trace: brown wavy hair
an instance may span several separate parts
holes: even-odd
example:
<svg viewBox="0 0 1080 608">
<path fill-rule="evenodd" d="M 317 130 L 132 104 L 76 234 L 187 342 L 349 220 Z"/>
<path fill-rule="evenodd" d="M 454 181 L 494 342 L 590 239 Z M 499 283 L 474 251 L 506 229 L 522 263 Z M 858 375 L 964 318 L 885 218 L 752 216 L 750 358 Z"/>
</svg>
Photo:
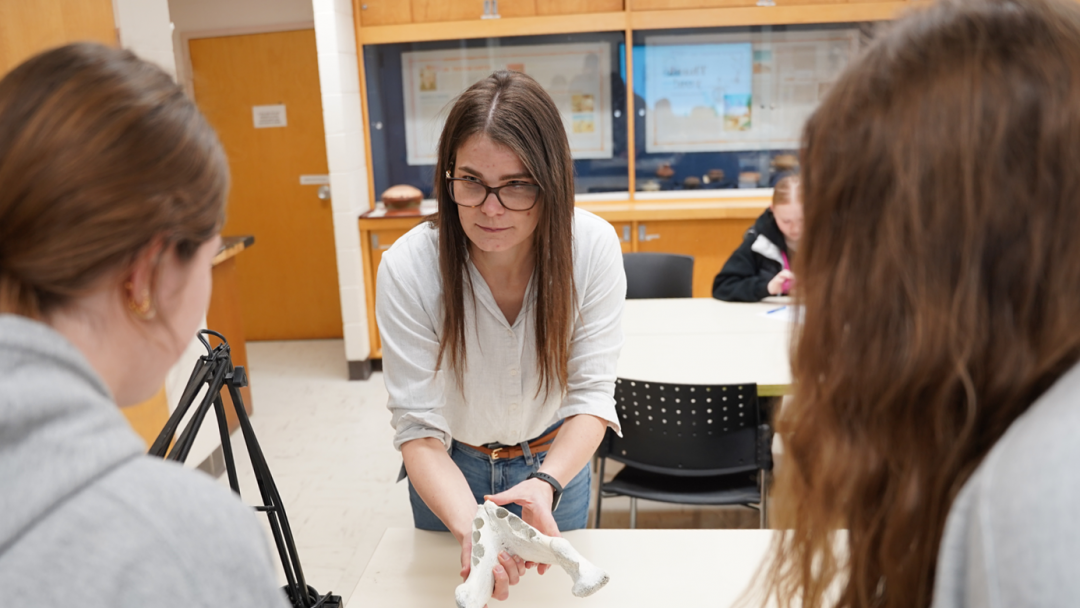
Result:
<svg viewBox="0 0 1080 608">
<path fill-rule="evenodd" d="M 439 231 L 439 260 L 443 291 L 444 322 L 438 357 L 440 367 L 445 359 L 460 381 L 466 367 L 464 306 L 467 289 L 471 293 L 467 269 L 468 239 L 461 225 L 457 206 L 451 199 L 445 173 L 453 168 L 458 148 L 472 136 L 482 134 L 515 152 L 542 190 L 537 207 L 539 217 L 533 240 L 535 263 L 533 278 L 536 290 L 535 313 L 536 352 L 540 378 L 539 391 L 566 390 L 569 353 L 576 299 L 573 271 L 573 243 L 574 189 L 572 156 L 562 120 L 552 99 L 535 80 L 520 72 L 498 71 L 466 90 L 452 106 L 439 141 L 434 190 L 439 211 L 433 220 Z"/>
<path fill-rule="evenodd" d="M 229 180 L 225 156 L 215 133 L 177 84 L 164 71 L 126 51 L 90 43 L 78 43 L 47 51 L 24 62 L 0 80 L 0 312 L 39 318 L 88 291 L 101 278 L 128 265 L 154 238 L 161 238 L 184 259 L 191 259 L 198 247 L 220 231 Z"/>
<path fill-rule="evenodd" d="M 794 397 L 775 422 L 786 448 L 775 486 L 775 523 L 789 531 L 778 536 L 768 587 L 781 605 L 912 608 L 930 605 L 939 545 L 948 511 L 960 488 L 1012 422 L 1080 358 L 1080 234 L 1080 7 L 1074 2 L 1050 0 L 946 0 L 903 18 L 841 76 L 805 127 L 802 156 L 806 230 L 796 267 L 804 316 L 793 350 Z M 835 605 L 824 593 L 831 584 L 839 591 Z"/>
</svg>

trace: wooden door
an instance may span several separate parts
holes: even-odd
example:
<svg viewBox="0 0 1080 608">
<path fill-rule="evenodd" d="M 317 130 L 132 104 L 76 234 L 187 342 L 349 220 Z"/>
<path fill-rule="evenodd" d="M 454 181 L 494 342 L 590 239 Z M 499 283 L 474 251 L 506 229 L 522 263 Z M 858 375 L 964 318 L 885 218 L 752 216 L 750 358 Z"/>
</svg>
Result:
<svg viewBox="0 0 1080 608">
<path fill-rule="evenodd" d="M 255 246 L 237 259 L 237 279 L 240 289 L 245 334 L 249 340 L 340 338 L 343 332 L 330 201 L 318 200 L 316 186 L 300 185 L 300 174 L 328 174 L 317 60 L 315 31 L 305 30 L 190 40 L 190 47 L 196 102 L 216 129 L 229 157 L 232 179 L 224 235 L 255 235 Z M 286 127 L 254 128 L 253 106 L 284 104 Z"/>
<path fill-rule="evenodd" d="M 684 220 L 658 220 L 638 223 L 637 246 L 636 251 L 674 253 L 694 256 L 693 297 L 710 297 L 713 278 L 742 241 L 744 233 L 755 222 L 754 218 L 740 219 Z"/>
</svg>

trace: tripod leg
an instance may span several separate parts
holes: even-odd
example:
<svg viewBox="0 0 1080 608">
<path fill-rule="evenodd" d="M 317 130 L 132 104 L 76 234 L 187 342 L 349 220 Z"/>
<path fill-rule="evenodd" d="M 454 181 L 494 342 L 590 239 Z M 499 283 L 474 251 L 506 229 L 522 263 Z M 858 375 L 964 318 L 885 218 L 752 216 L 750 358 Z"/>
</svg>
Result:
<svg viewBox="0 0 1080 608">
<path fill-rule="evenodd" d="M 175 411 L 171 414 L 169 419 L 149 450 L 148 455 L 160 458 L 165 458 L 176 431 L 191 405 L 201 386 L 208 381 L 211 366 L 206 357 L 200 357 L 193 370 Z"/>
<path fill-rule="evenodd" d="M 231 443 L 227 419 L 225 413 L 225 407 L 219 391 L 216 395 L 214 401 L 214 405 L 219 431 L 223 459 L 225 463 L 230 486 L 235 493 L 240 494 L 237 473 Z"/>
<path fill-rule="evenodd" d="M 299 561 L 294 541 L 281 499 L 244 407 L 242 397 L 237 387 L 230 383 L 229 391 L 245 441 L 255 475 L 265 507 L 263 509 L 267 514 L 294 604 L 297 608 L 311 608 L 308 588 Z"/>
<path fill-rule="evenodd" d="M 216 395 L 220 394 L 226 372 L 226 366 L 229 365 L 228 359 L 223 360 L 216 358 L 212 362 L 213 375 L 208 385 L 206 394 L 194 413 L 188 425 L 177 440 L 173 450 L 168 454 L 167 459 L 181 462 L 185 461 L 194 443 L 195 438 L 207 412 L 210 408 Z"/>
</svg>

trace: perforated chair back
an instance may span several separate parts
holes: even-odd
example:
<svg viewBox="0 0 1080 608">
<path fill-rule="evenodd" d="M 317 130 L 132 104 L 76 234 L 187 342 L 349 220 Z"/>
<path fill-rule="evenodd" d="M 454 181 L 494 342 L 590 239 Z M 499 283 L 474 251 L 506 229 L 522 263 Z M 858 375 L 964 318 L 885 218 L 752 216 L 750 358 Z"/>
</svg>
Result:
<svg viewBox="0 0 1080 608">
<path fill-rule="evenodd" d="M 601 447 L 601 455 L 642 470 L 680 476 L 708 476 L 732 474 L 771 467 L 771 450 L 767 456 L 763 453 L 771 448 L 762 445 L 769 427 L 761 425 L 756 384 L 732 385 L 685 385 L 621 379 L 616 380 L 615 396 L 617 412 L 621 421 L 623 437 L 610 433 Z"/>
<path fill-rule="evenodd" d="M 685 255 L 661 253 L 624 253 L 623 257 L 627 283 L 627 299 L 664 298 L 692 298 L 694 257 Z"/>
</svg>

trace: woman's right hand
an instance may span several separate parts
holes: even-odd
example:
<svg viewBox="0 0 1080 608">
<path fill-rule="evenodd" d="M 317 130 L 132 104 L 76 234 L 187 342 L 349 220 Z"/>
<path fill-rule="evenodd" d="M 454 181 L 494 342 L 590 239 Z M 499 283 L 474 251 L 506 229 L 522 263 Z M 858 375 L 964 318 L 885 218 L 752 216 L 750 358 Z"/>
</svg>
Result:
<svg viewBox="0 0 1080 608">
<path fill-rule="evenodd" d="M 790 284 L 794 282 L 795 276 L 789 269 L 783 269 L 774 277 L 768 282 L 767 289 L 770 295 L 781 295 L 786 291 L 785 286 L 790 287 Z"/>
<path fill-rule="evenodd" d="M 526 571 L 525 562 L 518 557 L 509 555 L 505 550 L 498 555 L 498 563 L 493 567 L 494 583 L 492 598 L 504 602 L 509 596 L 509 586 L 517 584 Z M 463 580 L 467 579 L 471 571 L 472 542 L 471 536 L 467 535 L 461 541 L 462 550 L 461 555 L 461 575 Z"/>
</svg>

